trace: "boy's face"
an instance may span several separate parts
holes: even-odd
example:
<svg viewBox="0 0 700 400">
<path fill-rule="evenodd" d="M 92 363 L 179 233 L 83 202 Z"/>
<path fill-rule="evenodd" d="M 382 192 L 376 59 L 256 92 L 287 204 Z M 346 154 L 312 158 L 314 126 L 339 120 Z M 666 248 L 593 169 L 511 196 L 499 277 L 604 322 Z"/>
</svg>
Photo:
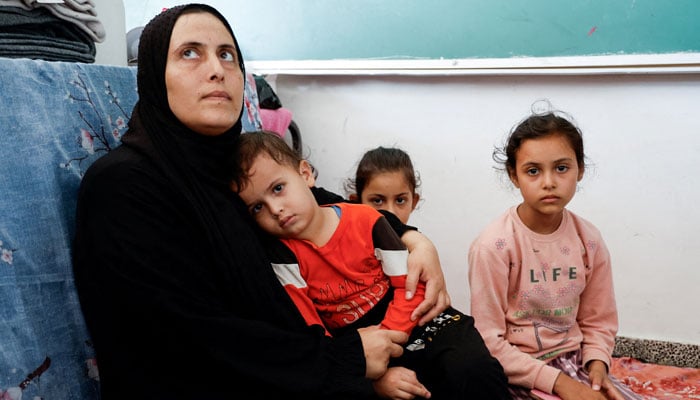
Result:
<svg viewBox="0 0 700 400">
<path fill-rule="evenodd" d="M 249 180 L 247 184 L 239 194 L 251 214 L 263 230 L 278 237 L 289 238 L 296 238 L 302 235 L 310 223 L 315 211 L 319 208 L 310 189 L 314 182 L 310 164 L 303 160 L 297 169 L 288 165 L 282 165 L 275 161 L 266 152 L 257 156 L 249 171 Z"/>
</svg>

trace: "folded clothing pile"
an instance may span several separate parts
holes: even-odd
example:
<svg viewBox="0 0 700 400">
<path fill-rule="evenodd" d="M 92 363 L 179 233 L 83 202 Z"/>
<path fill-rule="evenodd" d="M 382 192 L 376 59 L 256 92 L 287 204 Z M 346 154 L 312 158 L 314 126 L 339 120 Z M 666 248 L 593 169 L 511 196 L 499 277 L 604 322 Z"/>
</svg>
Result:
<svg viewBox="0 0 700 400">
<path fill-rule="evenodd" d="M 97 15 L 93 0 L 64 0 L 59 3 L 42 2 L 35 0 L 0 0 L 0 57 L 37 59 L 55 61 L 94 63 L 96 51 L 95 43 L 102 43 L 105 38 L 105 30 Z"/>
</svg>

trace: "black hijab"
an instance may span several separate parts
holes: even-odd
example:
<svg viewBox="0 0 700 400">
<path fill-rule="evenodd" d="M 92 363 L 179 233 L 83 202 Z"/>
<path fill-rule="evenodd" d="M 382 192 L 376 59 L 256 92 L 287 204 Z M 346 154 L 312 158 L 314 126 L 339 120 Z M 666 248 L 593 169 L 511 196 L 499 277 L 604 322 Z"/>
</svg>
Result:
<svg viewBox="0 0 700 400">
<path fill-rule="evenodd" d="M 193 131 L 180 122 L 169 107 L 165 78 L 165 73 L 171 36 L 174 25 L 183 12 L 191 10 L 200 10 L 216 16 L 224 25 L 231 35 L 235 44 L 241 72 L 245 76 L 244 61 L 232 29 L 224 17 L 214 8 L 201 4 L 188 4 L 174 7 L 166 10 L 152 19 L 143 30 L 139 42 L 137 80 L 139 99 L 133 111 L 129 124 L 129 130 L 122 139 L 122 143 L 136 148 L 154 158 L 160 159 L 167 170 L 173 169 L 177 174 L 195 182 L 185 182 L 191 184 L 203 180 L 207 181 L 213 179 L 219 183 L 228 185 L 232 171 L 235 141 L 241 132 L 241 123 L 242 107 L 236 123 L 226 132 L 217 136 L 206 136 Z"/>
<path fill-rule="evenodd" d="M 165 72 L 171 35 L 175 23 L 183 13 L 194 9 L 209 13 L 217 17 L 231 34 L 235 44 L 241 71 L 245 75 L 242 55 L 230 25 L 216 9 L 202 4 L 189 4 L 170 8 L 153 18 L 144 28 L 139 43 L 137 79 L 139 99 L 133 110 L 128 129 L 122 139 L 122 144 L 146 155 L 165 176 L 175 198 L 157 200 L 175 202 L 191 216 L 187 223 L 193 225 L 184 227 L 200 237 L 198 242 L 205 246 L 192 249 L 202 253 L 202 257 L 236 286 L 231 288 L 232 306 L 246 313 L 254 313 L 256 309 L 279 309 L 285 319 L 296 314 L 287 312 L 293 307 L 273 274 L 260 243 L 261 237 L 254 233 L 254 227 L 242 201 L 229 187 L 234 170 L 236 141 L 241 133 L 240 114 L 236 123 L 228 131 L 216 136 L 202 135 L 188 128 L 174 115 L 169 106 L 165 81 Z M 291 307 L 286 309 L 280 304 L 286 303 Z M 294 316 L 294 323 L 298 323 L 298 316 Z"/>
</svg>

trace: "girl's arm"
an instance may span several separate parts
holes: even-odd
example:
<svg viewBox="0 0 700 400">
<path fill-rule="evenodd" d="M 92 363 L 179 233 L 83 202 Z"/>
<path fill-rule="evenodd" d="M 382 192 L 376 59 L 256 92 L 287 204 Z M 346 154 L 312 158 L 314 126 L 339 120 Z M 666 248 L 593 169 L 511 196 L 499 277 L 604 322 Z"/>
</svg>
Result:
<svg viewBox="0 0 700 400">
<path fill-rule="evenodd" d="M 406 281 L 406 294 L 408 299 L 415 295 L 419 284 L 425 283 L 425 298 L 411 314 L 411 321 L 418 320 L 418 324 L 422 326 L 437 316 L 449 306 L 451 302 L 447 290 L 437 250 L 431 241 L 414 227 L 404 224 L 391 212 L 384 210 L 379 210 L 399 235 L 409 251 L 408 268 L 408 273 Z"/>
<path fill-rule="evenodd" d="M 584 231 L 582 235 L 582 241 L 587 247 L 587 264 L 592 267 L 586 270 L 586 286 L 581 295 L 579 310 L 577 316 L 577 322 L 583 335 L 582 352 L 582 364 L 586 365 L 594 360 L 601 360 L 609 370 L 611 363 L 611 358 L 618 326 L 618 318 L 612 278 L 611 261 L 608 249 L 597 231 L 592 231 L 588 233 Z"/>
<path fill-rule="evenodd" d="M 475 324 L 482 336 L 486 345 L 491 353 L 501 364 L 510 384 L 531 388 L 537 388 L 551 393 L 559 372 L 556 368 L 549 366 L 543 361 L 535 358 L 514 346 L 508 342 L 507 319 L 510 263 L 518 265 L 519 260 L 512 260 L 510 255 L 505 251 L 496 252 L 487 244 L 482 244 L 478 238 L 470 247 L 468 255 L 469 270 L 468 275 L 471 294 L 471 313 L 475 320 Z"/>
<path fill-rule="evenodd" d="M 411 320 L 418 320 L 418 325 L 422 326 L 437 316 L 451 304 L 437 250 L 431 241 L 423 234 L 414 230 L 409 230 L 400 237 L 409 250 L 408 267 L 408 274 L 406 280 L 406 291 L 407 297 L 412 297 L 416 292 L 419 282 L 425 282 L 425 298 L 412 313 Z"/>
</svg>

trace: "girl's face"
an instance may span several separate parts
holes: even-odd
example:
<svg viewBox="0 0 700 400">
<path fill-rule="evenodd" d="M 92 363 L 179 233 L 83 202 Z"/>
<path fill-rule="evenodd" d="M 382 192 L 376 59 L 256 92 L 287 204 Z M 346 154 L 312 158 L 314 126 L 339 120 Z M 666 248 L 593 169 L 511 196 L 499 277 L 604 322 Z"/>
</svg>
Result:
<svg viewBox="0 0 700 400">
<path fill-rule="evenodd" d="M 233 38 L 222 22 L 214 15 L 207 13 L 188 13 L 179 17 L 173 28 L 169 46 L 165 77 L 169 105 L 175 116 L 185 125 L 196 132 L 206 135 L 218 135 L 230 129 L 238 120 L 242 107 L 244 81 Z"/>
<path fill-rule="evenodd" d="M 542 138 L 525 140 L 515 154 L 516 158 L 515 169 L 509 177 L 522 194 L 523 202 L 518 208 L 518 213 L 523 222 L 533 231 L 544 234 L 551 233 L 557 229 L 561 221 L 563 210 L 575 194 L 577 183 L 582 178 L 584 171 L 579 168 L 575 153 L 564 136 L 556 134 Z"/>
<path fill-rule="evenodd" d="M 362 193 L 360 202 L 371 206 L 378 210 L 386 210 L 395 214 L 406 225 L 411 213 L 415 208 L 419 199 L 419 195 L 412 190 L 405 178 L 404 174 L 398 171 L 378 173 L 369 179 Z"/>
</svg>

